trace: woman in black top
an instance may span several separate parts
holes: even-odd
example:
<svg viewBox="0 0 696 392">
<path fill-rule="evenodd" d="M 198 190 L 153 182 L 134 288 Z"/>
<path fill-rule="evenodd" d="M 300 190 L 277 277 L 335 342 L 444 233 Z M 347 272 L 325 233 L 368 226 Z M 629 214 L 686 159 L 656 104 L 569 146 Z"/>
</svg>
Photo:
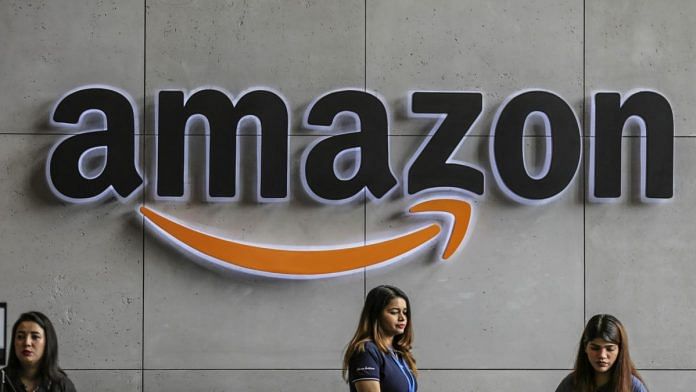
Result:
<svg viewBox="0 0 696 392">
<path fill-rule="evenodd" d="M 416 392 L 417 388 L 416 378 L 417 374 L 416 364 L 411 352 L 413 337 L 412 314 L 408 298 L 404 292 L 396 287 L 383 285 L 372 289 L 367 295 L 358 326 L 353 338 L 348 345 L 343 362 L 343 374 L 349 383 L 351 392 Z"/>
<path fill-rule="evenodd" d="M 6 372 L 6 382 L 4 386 L 6 392 L 75 392 L 75 387 L 58 365 L 58 346 L 56 332 L 50 320 L 43 314 L 39 312 L 28 312 L 21 315 L 12 328 L 12 339 Z"/>
</svg>

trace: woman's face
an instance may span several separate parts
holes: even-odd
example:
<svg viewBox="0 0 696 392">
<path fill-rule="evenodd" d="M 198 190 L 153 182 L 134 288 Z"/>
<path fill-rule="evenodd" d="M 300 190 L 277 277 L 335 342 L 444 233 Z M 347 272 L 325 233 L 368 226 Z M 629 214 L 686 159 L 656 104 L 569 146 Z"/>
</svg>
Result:
<svg viewBox="0 0 696 392">
<path fill-rule="evenodd" d="M 44 330 L 36 323 L 32 321 L 23 321 L 18 325 L 14 339 L 14 344 L 15 352 L 19 361 L 24 368 L 37 366 L 43 356 L 45 347 L 45 337 Z"/>
<path fill-rule="evenodd" d="M 392 337 L 398 335 L 403 334 L 408 322 L 408 311 L 406 301 L 402 298 L 397 297 L 391 300 L 383 310 L 380 319 L 380 324 L 382 329 L 386 335 Z"/>
<path fill-rule="evenodd" d="M 595 338 L 586 345 L 585 351 L 589 361 L 594 370 L 599 373 L 604 373 L 610 370 L 614 364 L 618 356 L 620 348 L 617 344 L 599 338 Z"/>
</svg>

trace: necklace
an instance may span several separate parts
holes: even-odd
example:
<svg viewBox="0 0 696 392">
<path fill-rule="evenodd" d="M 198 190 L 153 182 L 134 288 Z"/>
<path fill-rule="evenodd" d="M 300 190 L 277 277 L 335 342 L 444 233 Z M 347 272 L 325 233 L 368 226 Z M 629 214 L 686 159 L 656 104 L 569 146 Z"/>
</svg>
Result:
<svg viewBox="0 0 696 392">
<path fill-rule="evenodd" d="M 32 381 L 32 384 L 26 383 L 23 380 L 22 385 L 23 387 L 26 392 L 38 392 L 39 390 L 39 383 L 34 384 Z M 27 384 L 32 385 L 33 383 L 33 388 L 27 387 Z"/>
</svg>

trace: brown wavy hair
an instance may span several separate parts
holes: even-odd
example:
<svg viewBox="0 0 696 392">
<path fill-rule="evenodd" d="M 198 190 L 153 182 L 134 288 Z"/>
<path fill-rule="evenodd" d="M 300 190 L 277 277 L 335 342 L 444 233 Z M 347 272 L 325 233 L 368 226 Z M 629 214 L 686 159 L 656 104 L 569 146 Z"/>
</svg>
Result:
<svg viewBox="0 0 696 392">
<path fill-rule="evenodd" d="M 383 312 L 392 300 L 396 298 L 401 298 L 406 302 L 407 312 L 407 321 L 404 333 L 393 337 L 392 349 L 403 357 L 414 376 L 418 374 L 415 360 L 411 352 L 413 339 L 413 312 L 408 298 L 402 290 L 394 286 L 382 285 L 374 288 L 367 294 L 356 332 L 347 347 L 344 355 L 342 373 L 346 380 L 351 357 L 357 352 L 364 352 L 366 342 L 371 341 L 384 353 L 388 353 L 390 349 L 387 345 L 387 338 L 381 326 L 380 319 Z"/>
<path fill-rule="evenodd" d="M 630 357 L 627 331 L 616 317 L 606 314 L 599 314 L 592 317 L 588 322 L 583 332 L 580 342 L 576 359 L 574 374 L 575 390 L 581 392 L 591 392 L 596 391 L 595 372 L 585 351 L 588 344 L 594 339 L 598 338 L 616 344 L 619 349 L 616 361 L 610 370 L 611 373 L 609 383 L 606 390 L 614 392 L 632 392 L 632 375 L 642 381 Z"/>
</svg>

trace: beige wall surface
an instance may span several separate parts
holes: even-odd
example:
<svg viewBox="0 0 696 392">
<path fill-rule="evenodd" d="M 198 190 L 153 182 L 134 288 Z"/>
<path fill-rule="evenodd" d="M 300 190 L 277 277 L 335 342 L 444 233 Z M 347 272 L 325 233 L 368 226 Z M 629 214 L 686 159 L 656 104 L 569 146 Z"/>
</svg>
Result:
<svg viewBox="0 0 696 392">
<path fill-rule="evenodd" d="M 552 391 L 571 367 L 584 322 L 595 313 L 614 313 L 628 327 L 632 356 L 651 390 L 691 391 L 696 375 L 696 316 L 693 256 L 696 252 L 696 136 L 695 2 L 688 0 L 661 2 L 638 0 L 428 1 L 396 0 L 186 0 L 0 0 L 0 301 L 7 302 L 9 323 L 25 310 L 41 310 L 55 322 L 60 340 L 60 362 L 81 391 L 347 391 L 340 375 L 342 351 L 355 329 L 365 292 L 378 284 L 396 284 L 411 296 L 420 388 L 424 391 Z M 476 165 L 485 175 L 485 196 L 460 195 L 471 203 L 475 217 L 464 248 L 447 261 L 440 260 L 439 247 L 431 245 L 382 268 L 363 269 L 347 275 L 317 279 L 284 279 L 216 269 L 156 236 L 137 211 L 142 204 L 221 237 L 282 247 L 364 244 L 406 231 L 414 222 L 404 212 L 424 195 L 404 195 L 402 173 L 434 127 L 434 119 L 408 117 L 408 93 L 416 90 L 481 92 L 484 112 L 451 158 Z M 189 201 L 167 201 L 154 198 L 156 144 L 155 97 L 163 89 L 193 90 L 213 86 L 234 96 L 260 86 L 281 94 L 289 105 L 289 199 L 281 202 L 255 203 L 258 129 L 245 124 L 239 138 L 242 189 L 239 201 L 207 202 L 203 199 L 207 134 L 200 122 L 192 124 L 186 137 L 189 153 L 186 184 Z M 125 202 L 111 196 L 85 205 L 63 201 L 52 193 L 45 174 L 48 153 L 61 139 L 84 130 L 50 125 L 51 108 L 69 91 L 88 85 L 109 85 L 127 93 L 136 104 L 138 164 L 146 184 Z M 331 132 L 317 132 L 302 124 L 306 108 L 319 96 L 338 89 L 367 90 L 379 95 L 389 110 L 389 160 L 400 186 L 378 203 L 363 194 L 346 204 L 321 204 L 306 194 L 300 177 L 303 151 Z M 524 205 L 509 199 L 495 182 L 489 152 L 491 122 L 506 98 L 528 88 L 555 92 L 573 109 L 583 130 L 584 153 L 577 174 L 561 197 L 543 205 Z M 623 94 L 640 88 L 658 91 L 668 99 L 674 112 L 674 198 L 662 204 L 640 202 L 639 133 L 623 134 L 623 197 L 612 203 L 592 203 L 587 196 L 592 92 L 615 91 Z M 525 133 L 526 156 L 542 156 L 543 138 Z"/>
</svg>

